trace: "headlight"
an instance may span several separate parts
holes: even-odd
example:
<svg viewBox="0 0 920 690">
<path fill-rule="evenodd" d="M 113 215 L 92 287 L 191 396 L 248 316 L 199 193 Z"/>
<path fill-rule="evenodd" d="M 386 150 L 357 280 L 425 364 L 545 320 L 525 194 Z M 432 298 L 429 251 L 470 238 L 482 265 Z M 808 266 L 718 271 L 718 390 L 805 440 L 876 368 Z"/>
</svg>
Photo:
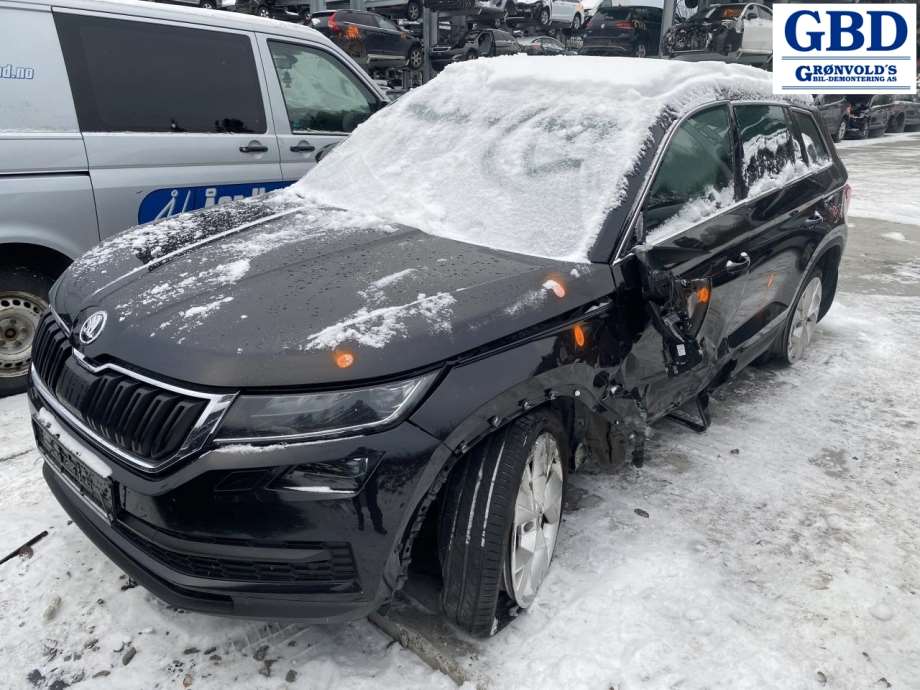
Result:
<svg viewBox="0 0 920 690">
<path fill-rule="evenodd" d="M 313 393 L 281 395 L 241 395 L 232 405 L 219 429 L 217 440 L 224 443 L 258 441 L 293 441 L 349 435 L 368 431 L 400 421 L 422 397 L 434 380 L 436 372 L 410 380 L 358 389 Z"/>
</svg>

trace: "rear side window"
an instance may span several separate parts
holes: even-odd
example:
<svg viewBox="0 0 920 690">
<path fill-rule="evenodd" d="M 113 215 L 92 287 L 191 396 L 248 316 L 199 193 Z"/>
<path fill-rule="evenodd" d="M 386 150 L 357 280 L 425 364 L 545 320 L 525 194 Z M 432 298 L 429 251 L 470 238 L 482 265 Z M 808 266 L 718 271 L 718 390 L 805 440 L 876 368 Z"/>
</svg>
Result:
<svg viewBox="0 0 920 690">
<path fill-rule="evenodd" d="M 741 140 L 743 155 L 741 168 L 743 180 L 750 196 L 756 195 L 782 184 L 795 173 L 795 144 L 792 134 L 787 125 L 784 109 L 780 106 L 753 104 L 735 106 L 735 114 Z"/>
<path fill-rule="evenodd" d="M 643 208 L 643 220 L 648 238 L 653 241 L 655 233 L 661 236 L 682 230 L 716 213 L 734 201 L 734 173 L 731 123 L 727 106 L 717 106 L 693 115 L 681 124 L 670 141 L 651 186 Z"/>
<path fill-rule="evenodd" d="M 265 112 L 250 38 L 244 35 L 134 21 L 58 13 L 56 20 L 81 129 L 87 132 L 185 132 L 208 133 L 263 133 L 267 130 Z"/>
<path fill-rule="evenodd" d="M 379 106 L 378 99 L 338 60 L 322 51 L 299 45 L 269 41 L 269 47 L 284 98 L 292 134 L 320 131 L 349 133 L 369 117 Z"/>
<path fill-rule="evenodd" d="M 822 165 L 830 161 L 829 154 L 814 118 L 809 114 L 801 111 L 793 110 L 792 115 L 801 134 L 807 158 L 804 162 L 809 165 L 814 166 Z"/>
</svg>

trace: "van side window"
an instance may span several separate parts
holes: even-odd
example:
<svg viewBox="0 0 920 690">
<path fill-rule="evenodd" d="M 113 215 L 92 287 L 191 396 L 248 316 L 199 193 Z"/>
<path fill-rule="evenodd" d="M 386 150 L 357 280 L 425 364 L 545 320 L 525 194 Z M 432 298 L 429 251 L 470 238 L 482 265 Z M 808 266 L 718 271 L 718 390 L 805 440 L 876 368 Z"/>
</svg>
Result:
<svg viewBox="0 0 920 690">
<path fill-rule="evenodd" d="M 322 51 L 298 45 L 269 40 L 269 47 L 283 94 L 292 134 L 320 131 L 349 133 L 369 117 L 380 105 L 378 99 L 351 73 L 338 60 Z"/>
<path fill-rule="evenodd" d="M 81 130 L 87 132 L 183 132 L 206 133 L 266 133 L 267 126 L 259 79 L 250 38 L 246 35 L 141 22 L 61 13 L 55 16 Z"/>
<path fill-rule="evenodd" d="M 806 160 L 802 161 L 808 165 L 813 166 L 819 166 L 830 162 L 830 156 L 814 119 L 810 114 L 796 110 L 792 110 L 792 114 L 804 141 Z"/>
<path fill-rule="evenodd" d="M 705 110 L 690 117 L 680 125 L 670 140 L 643 207 L 643 218 L 647 237 L 653 240 L 653 234 L 665 235 L 685 229 L 705 218 L 716 214 L 720 209 L 734 202 L 734 172 L 731 127 L 728 107 L 723 105 Z"/>
<path fill-rule="evenodd" d="M 743 158 L 741 166 L 743 181 L 748 191 L 748 196 L 754 196 L 782 184 L 782 179 L 795 167 L 795 150 L 797 146 L 787 124 L 784 110 L 781 106 L 752 104 L 735 106 L 736 120 L 742 144 Z"/>
</svg>

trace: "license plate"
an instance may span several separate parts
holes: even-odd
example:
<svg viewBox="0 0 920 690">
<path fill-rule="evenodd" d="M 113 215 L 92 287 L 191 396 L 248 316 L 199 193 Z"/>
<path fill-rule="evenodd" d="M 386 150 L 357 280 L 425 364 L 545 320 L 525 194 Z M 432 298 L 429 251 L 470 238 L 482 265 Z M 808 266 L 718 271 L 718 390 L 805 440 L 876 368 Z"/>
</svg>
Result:
<svg viewBox="0 0 920 690">
<path fill-rule="evenodd" d="M 116 491 L 114 482 L 109 478 L 101 476 L 61 443 L 50 430 L 40 424 L 36 424 L 36 441 L 46 460 L 59 475 L 91 505 L 99 513 L 109 521 L 114 520 L 116 512 Z"/>
</svg>

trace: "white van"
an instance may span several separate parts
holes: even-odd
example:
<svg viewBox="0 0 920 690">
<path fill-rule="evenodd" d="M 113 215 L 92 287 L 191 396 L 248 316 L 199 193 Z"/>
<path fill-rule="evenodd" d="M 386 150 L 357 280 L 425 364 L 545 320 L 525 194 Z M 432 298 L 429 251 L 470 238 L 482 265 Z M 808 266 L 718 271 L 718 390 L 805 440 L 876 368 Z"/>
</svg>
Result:
<svg viewBox="0 0 920 690">
<path fill-rule="evenodd" d="M 134 225 L 274 190 L 299 179 L 335 144 L 386 103 L 386 97 L 344 52 L 312 28 L 239 14 L 157 4 L 91 0 L 61 0 L 53 5 L 40 0 L 0 0 L 0 396 L 25 390 L 33 334 L 53 282 L 70 261 L 107 236 Z"/>
</svg>

